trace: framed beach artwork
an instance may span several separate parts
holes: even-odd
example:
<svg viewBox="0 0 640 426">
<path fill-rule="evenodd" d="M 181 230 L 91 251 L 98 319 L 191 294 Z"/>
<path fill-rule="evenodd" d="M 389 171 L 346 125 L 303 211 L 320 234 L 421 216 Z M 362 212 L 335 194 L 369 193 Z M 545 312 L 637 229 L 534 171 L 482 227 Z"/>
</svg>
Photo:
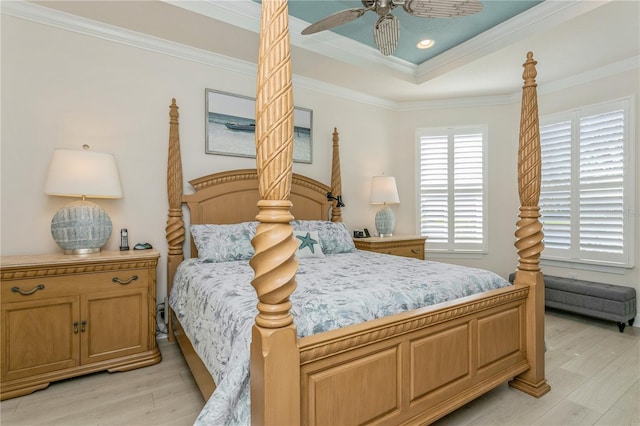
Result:
<svg viewBox="0 0 640 426">
<path fill-rule="evenodd" d="M 255 99 L 210 89 L 205 89 L 206 135 L 205 150 L 206 154 L 213 154 L 255 158 L 256 154 L 255 139 Z M 303 163 L 312 163 L 312 110 L 294 107 L 294 138 L 293 161 Z"/>
</svg>

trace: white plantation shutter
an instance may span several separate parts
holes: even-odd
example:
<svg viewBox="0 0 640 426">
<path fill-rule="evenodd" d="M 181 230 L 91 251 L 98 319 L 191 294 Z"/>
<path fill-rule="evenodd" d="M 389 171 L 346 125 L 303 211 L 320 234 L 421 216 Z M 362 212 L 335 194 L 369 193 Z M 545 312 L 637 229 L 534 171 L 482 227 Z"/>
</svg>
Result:
<svg viewBox="0 0 640 426">
<path fill-rule="evenodd" d="M 420 234 L 428 237 L 428 250 L 465 251 L 486 251 L 486 229 L 484 216 L 486 208 L 484 147 L 486 138 L 486 128 L 467 129 L 423 129 L 419 130 L 420 206 Z"/>
<path fill-rule="evenodd" d="M 539 203 L 543 216 L 545 252 L 556 250 L 567 251 L 571 248 L 571 132 L 572 126 L 570 121 L 564 121 L 540 127 L 542 162 L 541 194 Z"/>
<path fill-rule="evenodd" d="M 448 171 L 449 167 L 448 140 L 446 136 L 423 136 L 420 141 L 421 152 L 420 157 L 420 176 L 421 235 L 429 236 L 429 243 L 446 244 L 449 239 L 449 184 Z"/>
<path fill-rule="evenodd" d="M 483 211 L 484 207 L 483 200 L 483 136 L 480 132 L 475 134 L 454 135 L 453 149 L 454 153 L 453 189 L 454 199 L 454 243 L 461 245 L 467 245 L 472 249 L 474 245 L 481 248 L 483 240 Z"/>
<path fill-rule="evenodd" d="M 624 251 L 624 125 L 624 111 L 619 110 L 580 118 L 580 177 L 579 181 L 580 193 L 580 245 L 581 257 L 590 257 L 590 253 L 597 252 L 592 257 L 615 261 Z"/>
<path fill-rule="evenodd" d="M 574 111 L 562 119 L 554 118 L 545 119 L 540 129 L 542 153 L 542 187 L 540 204 L 545 237 L 545 251 L 543 257 L 559 260 L 600 264 L 615 264 L 632 267 L 633 239 L 632 222 L 628 213 L 633 205 L 633 169 L 629 166 L 631 145 L 628 136 L 629 100 Z"/>
</svg>

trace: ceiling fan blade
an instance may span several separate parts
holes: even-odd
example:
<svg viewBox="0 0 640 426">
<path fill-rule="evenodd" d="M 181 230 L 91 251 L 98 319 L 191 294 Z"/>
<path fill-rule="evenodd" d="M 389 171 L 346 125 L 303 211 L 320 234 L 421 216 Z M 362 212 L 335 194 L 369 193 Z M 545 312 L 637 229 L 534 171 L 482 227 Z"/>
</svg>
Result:
<svg viewBox="0 0 640 426">
<path fill-rule="evenodd" d="M 482 3 L 478 0 L 405 0 L 403 7 L 405 11 L 414 16 L 426 18 L 443 18 L 464 16 L 474 14 L 480 12 L 483 7 Z"/>
<path fill-rule="evenodd" d="M 306 35 L 315 33 L 333 28 L 350 22 L 362 16 L 369 8 L 359 9 L 350 9 L 341 11 L 328 16 L 312 24 L 304 29 L 301 34 Z"/>
<path fill-rule="evenodd" d="M 388 56 L 393 53 L 398 43 L 399 37 L 399 21 L 397 17 L 391 14 L 387 14 L 387 15 L 380 17 L 374 27 L 374 38 L 377 48 L 383 55 Z"/>
</svg>

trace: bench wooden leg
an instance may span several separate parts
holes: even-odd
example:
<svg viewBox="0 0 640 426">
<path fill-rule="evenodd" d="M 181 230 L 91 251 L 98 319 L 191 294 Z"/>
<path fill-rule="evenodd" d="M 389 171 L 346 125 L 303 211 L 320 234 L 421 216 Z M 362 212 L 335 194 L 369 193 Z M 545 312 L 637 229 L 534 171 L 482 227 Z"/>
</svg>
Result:
<svg viewBox="0 0 640 426">
<path fill-rule="evenodd" d="M 623 332 L 625 327 L 625 323 L 623 322 L 618 322 L 617 325 L 618 323 L 619 331 L 622 333 Z"/>
</svg>

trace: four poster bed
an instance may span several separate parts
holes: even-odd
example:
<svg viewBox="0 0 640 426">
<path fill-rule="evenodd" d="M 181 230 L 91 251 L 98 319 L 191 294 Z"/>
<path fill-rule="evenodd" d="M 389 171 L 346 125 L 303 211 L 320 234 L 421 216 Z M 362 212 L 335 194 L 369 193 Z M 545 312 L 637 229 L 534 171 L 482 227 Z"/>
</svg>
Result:
<svg viewBox="0 0 640 426">
<path fill-rule="evenodd" d="M 521 206 L 516 235 L 519 260 L 513 286 L 489 272 L 355 250 L 341 219 L 341 188 L 337 130 L 333 136 L 332 186 L 292 173 L 293 115 L 286 0 L 263 1 L 256 109 L 257 169 L 223 172 L 190 181 L 196 192 L 183 195 L 176 100 L 171 104 L 168 173 L 169 218 L 167 223 L 168 259 L 168 292 L 170 296 L 169 339 L 176 339 L 206 400 L 212 396 L 197 421 L 203 424 L 246 422 L 269 425 L 428 424 L 506 381 L 514 387 L 538 398 L 550 390 L 544 376 L 544 288 L 538 260 L 543 247 L 538 204 L 540 184 L 540 157 L 534 60 L 530 52 L 525 63 L 518 170 Z M 190 208 L 191 259 L 184 260 L 183 248 L 186 232 L 182 211 L 183 202 Z M 428 275 L 438 283 L 448 278 L 454 286 L 434 293 L 417 278 Z M 318 243 L 317 252 L 302 255 L 301 248 L 311 241 Z M 392 282 L 404 270 L 405 282 Z M 222 345 L 220 353 L 202 347 Z M 425 292 L 414 294 L 405 284 Z M 361 267 L 353 276 L 344 271 Z"/>
</svg>

